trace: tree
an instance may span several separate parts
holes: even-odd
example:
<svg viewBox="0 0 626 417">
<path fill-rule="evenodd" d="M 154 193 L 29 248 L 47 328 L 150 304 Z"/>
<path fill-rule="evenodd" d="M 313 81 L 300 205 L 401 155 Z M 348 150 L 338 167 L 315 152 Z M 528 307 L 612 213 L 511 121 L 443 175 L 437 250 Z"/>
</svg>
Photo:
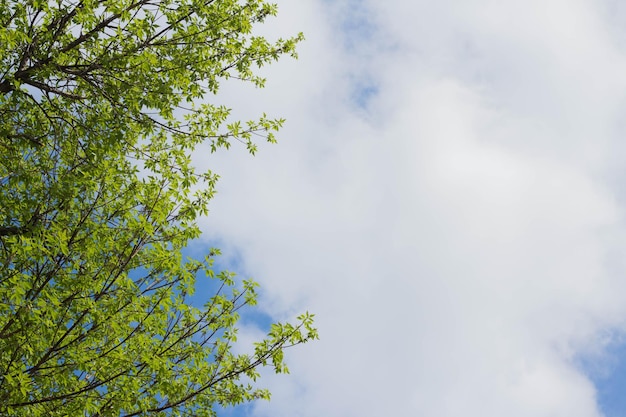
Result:
<svg viewBox="0 0 626 417">
<path fill-rule="evenodd" d="M 276 323 L 249 354 L 233 354 L 239 309 L 256 301 L 254 281 L 235 282 L 232 272 L 212 270 L 216 249 L 203 259 L 184 258 L 182 251 L 200 233 L 195 220 L 207 213 L 218 176 L 211 172 L 196 172 L 189 155 L 198 145 L 208 143 L 213 151 L 239 140 L 254 154 L 256 147 L 252 137 L 261 136 L 271 142 L 283 121 L 265 117 L 243 123 L 230 121 L 228 109 L 213 103 L 221 81 L 234 78 L 262 87 L 264 81 L 253 70 L 286 55 L 295 56 L 295 47 L 302 35 L 272 42 L 252 34 L 253 27 L 276 13 L 276 6 L 259 0 L 0 0 L 0 283 L 0 414 L 30 416 L 213 416 L 215 404 L 226 406 L 269 396 L 267 391 L 250 384 L 259 376 L 259 367 L 267 365 L 284 373 L 283 349 L 318 337 L 309 314 L 301 315 L 296 324 Z M 197 279 L 216 282 L 216 292 L 201 309 L 189 303 Z"/>
</svg>

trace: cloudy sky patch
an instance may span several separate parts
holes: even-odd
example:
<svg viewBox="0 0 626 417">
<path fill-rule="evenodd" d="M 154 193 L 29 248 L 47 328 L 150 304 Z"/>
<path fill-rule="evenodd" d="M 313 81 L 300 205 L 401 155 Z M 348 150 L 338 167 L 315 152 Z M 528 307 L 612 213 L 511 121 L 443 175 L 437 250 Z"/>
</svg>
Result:
<svg viewBox="0 0 626 417">
<path fill-rule="evenodd" d="M 292 375 L 265 378 L 274 398 L 251 409 L 253 416 L 517 416 L 618 417 L 620 410 L 610 407 L 606 396 L 621 354 L 608 355 L 607 348 L 621 339 L 626 313 L 624 206 L 624 97 L 626 78 L 626 44 L 619 17 L 626 14 L 618 2 L 586 1 L 390 1 L 385 2 L 306 0 L 280 3 L 280 16 L 266 25 L 264 34 L 279 36 L 304 30 L 307 41 L 301 45 L 299 61 L 285 60 L 263 71 L 269 76 L 265 91 L 237 85 L 226 85 L 224 100 L 240 114 L 252 117 L 263 112 L 288 118 L 278 145 L 262 146 L 254 159 L 241 148 L 197 160 L 222 175 L 210 216 L 202 224 L 207 239 L 219 239 L 240 256 L 241 273 L 255 277 L 263 286 L 260 309 L 280 320 L 307 309 L 316 314 L 321 340 L 288 352 Z M 243 330 L 243 339 L 258 332 L 250 325 Z"/>
</svg>

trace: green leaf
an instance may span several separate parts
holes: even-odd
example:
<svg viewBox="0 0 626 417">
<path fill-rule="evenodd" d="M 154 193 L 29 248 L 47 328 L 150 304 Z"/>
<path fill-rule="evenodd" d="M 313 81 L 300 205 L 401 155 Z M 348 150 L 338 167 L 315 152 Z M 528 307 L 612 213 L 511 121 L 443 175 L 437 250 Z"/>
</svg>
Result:
<svg viewBox="0 0 626 417">
<path fill-rule="evenodd" d="M 318 337 L 308 314 L 291 325 L 275 325 L 247 356 L 233 354 L 240 311 L 256 304 L 255 282 L 239 280 L 233 272 L 212 269 L 220 250 L 212 249 L 206 258 L 188 259 L 181 252 L 201 234 L 195 220 L 207 214 L 219 176 L 211 172 L 196 172 L 191 154 L 201 146 L 228 149 L 233 144 L 255 154 L 259 135 L 272 142 L 283 121 L 263 117 L 250 121 L 231 120 L 231 110 L 217 103 L 220 82 L 231 77 L 262 87 L 264 81 L 254 71 L 280 57 L 293 55 L 302 35 L 274 42 L 252 35 L 255 28 L 278 10 L 266 1 L 128 0 L 80 1 L 0 0 L 0 181 L 0 415 L 33 416 L 214 415 L 213 404 L 232 405 L 270 396 L 268 392 L 240 380 L 258 377 L 257 367 L 267 364 L 284 373 L 283 349 Z M 190 304 L 197 280 L 207 277 L 217 290 L 200 309 Z"/>
</svg>

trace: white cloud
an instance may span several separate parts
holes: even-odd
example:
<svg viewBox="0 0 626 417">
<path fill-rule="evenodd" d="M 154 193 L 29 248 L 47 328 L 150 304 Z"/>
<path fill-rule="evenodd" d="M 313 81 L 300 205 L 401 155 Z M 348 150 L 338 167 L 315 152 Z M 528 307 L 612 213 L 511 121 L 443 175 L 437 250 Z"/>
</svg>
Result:
<svg viewBox="0 0 626 417">
<path fill-rule="evenodd" d="M 227 88 L 232 104 L 243 114 L 266 111 L 289 118 L 278 146 L 264 146 L 254 159 L 236 150 L 205 159 L 223 178 L 212 211 L 204 226 L 208 237 L 220 236 L 240 250 L 247 268 L 264 286 L 262 305 L 279 318 L 307 308 L 317 314 L 321 341 L 289 351 L 292 376 L 266 377 L 275 399 L 256 408 L 257 415 L 338 416 L 599 416 L 594 387 L 576 365 L 576 354 L 601 350 L 605 331 L 622 326 L 626 317 L 625 267 L 620 255 L 625 241 L 622 197 L 618 188 L 624 127 L 620 122 L 626 79 L 624 49 L 602 3 L 589 1 L 547 2 L 444 1 L 330 2 L 312 0 L 280 4 L 282 16 L 269 31 L 307 32 L 299 62 L 282 62 L 270 69 L 267 91 Z M 346 46 L 340 28 L 348 4 L 371 14 L 366 44 Z M 349 83 L 366 79 L 379 89 L 364 109 L 351 100 L 355 93 Z"/>
</svg>

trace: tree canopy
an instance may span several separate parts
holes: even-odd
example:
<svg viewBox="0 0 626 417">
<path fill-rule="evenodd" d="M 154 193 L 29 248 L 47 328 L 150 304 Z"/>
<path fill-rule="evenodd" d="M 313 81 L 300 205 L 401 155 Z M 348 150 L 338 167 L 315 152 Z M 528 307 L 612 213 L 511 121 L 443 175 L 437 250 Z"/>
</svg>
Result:
<svg viewBox="0 0 626 417">
<path fill-rule="evenodd" d="M 270 365 L 278 372 L 287 372 L 282 350 L 318 337 L 308 312 L 295 323 L 276 323 L 248 354 L 233 354 L 240 308 L 256 303 L 255 283 L 246 279 L 239 283 L 229 271 L 214 271 L 215 249 L 199 260 L 183 256 L 183 249 L 201 234 L 195 220 L 207 214 L 218 176 L 211 172 L 197 172 L 190 157 L 196 146 L 208 144 L 212 151 L 240 141 L 254 154 L 256 136 L 271 141 L 284 120 L 265 117 L 243 122 L 229 120 L 230 109 L 216 103 L 220 81 L 236 79 L 262 87 L 265 80 L 255 74 L 256 69 L 285 55 L 293 55 L 302 35 L 271 41 L 253 34 L 253 29 L 277 12 L 276 6 L 261 0 L 0 0 L 0 414 L 22 416 L 214 416 L 214 405 L 227 406 L 270 396 L 269 392 L 254 385 L 261 366 Z M 188 301 L 198 280 L 213 280 L 216 291 L 201 309 Z"/>
</svg>

